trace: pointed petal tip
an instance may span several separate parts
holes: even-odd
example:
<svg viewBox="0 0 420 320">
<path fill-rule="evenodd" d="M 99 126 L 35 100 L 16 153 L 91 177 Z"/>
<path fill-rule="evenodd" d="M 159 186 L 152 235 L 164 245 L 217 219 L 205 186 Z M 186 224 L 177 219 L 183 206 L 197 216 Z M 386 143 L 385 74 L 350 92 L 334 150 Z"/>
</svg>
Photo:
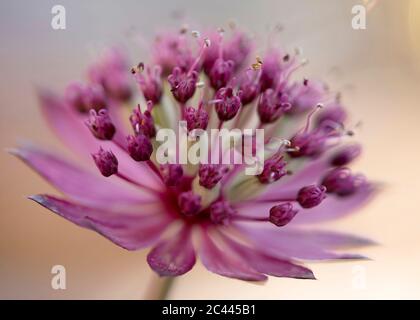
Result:
<svg viewBox="0 0 420 320">
<path fill-rule="evenodd" d="M 37 194 L 38 195 L 32 195 L 26 196 L 27 199 L 35 202 L 41 205 L 42 206 L 46 206 L 47 201 L 48 203 L 48 198 L 49 196 Z"/>
<path fill-rule="evenodd" d="M 39 202 L 44 198 L 40 195 L 30 195 L 25 197 L 28 199 L 36 202 Z"/>
<path fill-rule="evenodd" d="M 308 280 L 318 280 L 314 274 L 310 269 L 307 269 L 307 272 L 306 272 L 298 277 L 297 278 L 297 279 Z"/>
<path fill-rule="evenodd" d="M 23 150 L 19 148 L 5 148 L 4 150 L 5 152 L 10 154 L 11 155 L 15 156 L 19 158 L 23 158 L 24 157 Z"/>
<path fill-rule="evenodd" d="M 343 254 L 336 257 L 340 260 L 362 260 L 371 261 L 372 259 L 366 256 L 359 254 Z"/>
</svg>

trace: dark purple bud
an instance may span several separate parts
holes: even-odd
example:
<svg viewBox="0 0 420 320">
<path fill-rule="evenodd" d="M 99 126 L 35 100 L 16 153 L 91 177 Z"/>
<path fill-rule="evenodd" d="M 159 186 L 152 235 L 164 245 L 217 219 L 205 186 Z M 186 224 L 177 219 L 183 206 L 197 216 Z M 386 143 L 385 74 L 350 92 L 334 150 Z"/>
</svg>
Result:
<svg viewBox="0 0 420 320">
<path fill-rule="evenodd" d="M 173 71 L 168 77 L 168 81 L 171 87 L 171 91 L 174 95 L 175 99 L 181 103 L 185 103 L 194 95 L 196 88 L 196 83 L 198 78 L 198 74 L 195 70 L 189 73 L 182 72 L 180 68 L 176 67 Z"/>
<path fill-rule="evenodd" d="M 239 110 L 241 106 L 241 100 L 238 94 L 234 95 L 232 87 L 225 87 L 227 88 L 222 88 L 218 90 L 215 96 L 215 108 L 219 118 L 222 121 L 226 121 L 230 120 L 235 117 Z"/>
<path fill-rule="evenodd" d="M 200 164 L 199 169 L 199 184 L 204 187 L 208 189 L 211 189 L 216 186 L 216 185 L 223 177 L 229 170 L 228 167 L 222 165 L 214 164 Z"/>
<path fill-rule="evenodd" d="M 319 185 L 312 185 L 301 188 L 298 193 L 297 198 L 298 203 L 300 204 L 302 208 L 311 208 L 319 205 L 326 197 L 326 187 L 322 185 L 318 186 Z"/>
<path fill-rule="evenodd" d="M 193 216 L 199 212 L 201 208 L 201 196 L 195 194 L 191 191 L 187 191 L 189 192 L 184 192 L 179 195 L 178 198 L 178 204 L 181 211 L 181 212 L 187 216 Z"/>
<path fill-rule="evenodd" d="M 144 113 L 141 112 L 140 105 L 135 109 L 130 117 L 130 121 L 133 128 L 136 134 L 142 134 L 149 138 L 155 137 L 156 133 L 154 122 L 151 112 L 152 108 L 152 102 L 148 100 L 147 106 L 147 110 L 144 111 Z"/>
<path fill-rule="evenodd" d="M 183 176 L 183 169 L 182 165 L 176 164 L 165 164 L 160 166 L 162 175 L 164 182 L 167 186 L 174 186 L 178 185 Z"/>
<path fill-rule="evenodd" d="M 131 157 L 136 161 L 145 161 L 149 160 L 153 151 L 153 147 L 151 142 L 149 138 L 141 133 L 135 136 L 129 136 L 127 137 L 128 145 L 128 151 Z"/>
<path fill-rule="evenodd" d="M 271 208 L 270 211 L 269 221 L 275 225 L 279 227 L 281 227 L 287 225 L 295 216 L 298 212 L 298 210 L 294 209 L 292 204 L 290 203 L 282 203 Z"/>
<path fill-rule="evenodd" d="M 187 122 L 187 127 L 188 131 L 191 131 L 195 129 L 199 129 L 206 130 L 209 120 L 209 116 L 207 112 L 207 111 L 202 108 L 200 108 L 196 109 L 192 107 L 187 107 L 189 108 L 186 108 L 184 117 Z"/>
<path fill-rule="evenodd" d="M 91 109 L 89 118 L 86 122 L 86 124 L 92 133 L 95 137 L 101 140 L 112 140 L 113 137 L 116 131 L 115 127 L 112 122 L 106 109 L 102 109 L 97 112 L 93 109 Z"/>
<path fill-rule="evenodd" d="M 278 180 L 287 174 L 287 170 L 285 168 L 287 163 L 283 160 L 283 156 L 274 155 L 271 159 L 266 160 L 264 163 L 264 167 L 262 173 L 257 176 L 258 179 L 261 183 L 266 184 L 272 183 Z"/>
<path fill-rule="evenodd" d="M 92 154 L 92 156 L 94 160 L 96 165 L 103 176 L 108 177 L 118 172 L 118 161 L 114 154 L 110 151 L 106 151 L 101 148 L 100 148 L 98 152 L 96 154 Z"/>
<path fill-rule="evenodd" d="M 222 59 L 218 59 L 214 64 L 210 72 L 209 77 L 211 86 L 216 90 L 226 86 L 231 78 L 233 74 L 234 69 L 234 65 L 233 61 L 229 60 L 230 61 L 225 61 Z"/>
<path fill-rule="evenodd" d="M 272 123 L 278 119 L 286 112 L 291 108 L 287 95 L 280 92 L 276 92 L 276 91 L 272 89 L 267 89 L 261 96 L 258 106 L 258 112 L 261 123 Z"/>
<path fill-rule="evenodd" d="M 359 187 L 365 183 L 365 178 L 361 175 L 352 175 L 351 170 L 347 168 L 335 168 L 327 173 L 322 181 L 322 185 L 325 186 L 328 193 L 334 193 L 340 196 L 347 196 L 355 193 Z"/>
<path fill-rule="evenodd" d="M 360 155 L 362 150 L 361 146 L 357 144 L 351 144 L 353 145 L 348 145 L 343 147 L 332 156 L 331 161 L 330 163 L 334 166 L 344 166 L 349 164 L 350 163 Z"/>
<path fill-rule="evenodd" d="M 236 215 L 236 210 L 226 201 L 221 200 L 214 203 L 210 206 L 210 217 L 211 221 L 215 224 L 228 225 L 232 216 Z"/>
<path fill-rule="evenodd" d="M 149 67 L 146 68 L 146 73 L 142 74 L 142 70 L 144 66 L 141 62 L 138 66 L 132 69 L 132 73 L 134 73 L 135 78 L 141 90 L 146 101 L 152 101 L 153 104 L 158 104 L 162 96 L 162 82 L 161 78 L 162 68 L 159 66 L 155 66 L 153 69 Z"/>
</svg>

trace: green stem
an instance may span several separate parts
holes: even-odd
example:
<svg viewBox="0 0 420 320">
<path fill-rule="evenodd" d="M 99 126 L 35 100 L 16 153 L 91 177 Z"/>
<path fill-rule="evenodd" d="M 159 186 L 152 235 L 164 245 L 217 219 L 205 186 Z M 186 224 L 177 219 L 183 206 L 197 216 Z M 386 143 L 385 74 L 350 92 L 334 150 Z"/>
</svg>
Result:
<svg viewBox="0 0 420 320">
<path fill-rule="evenodd" d="M 160 277 L 154 276 L 153 280 L 152 280 L 148 291 L 147 291 L 145 299 L 150 300 L 164 300 L 168 299 L 172 286 L 173 288 L 175 278 L 173 277 Z"/>
</svg>

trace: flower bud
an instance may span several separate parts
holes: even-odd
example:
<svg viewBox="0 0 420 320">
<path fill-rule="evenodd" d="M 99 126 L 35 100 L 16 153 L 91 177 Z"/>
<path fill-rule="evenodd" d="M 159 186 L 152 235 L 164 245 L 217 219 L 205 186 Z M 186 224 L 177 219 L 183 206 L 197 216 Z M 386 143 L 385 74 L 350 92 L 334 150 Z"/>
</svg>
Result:
<svg viewBox="0 0 420 320">
<path fill-rule="evenodd" d="M 340 196 L 347 196 L 355 193 L 360 185 L 364 184 L 365 180 L 363 176 L 359 175 L 352 175 L 351 170 L 347 168 L 334 168 L 328 172 L 325 176 L 322 181 L 322 185 L 325 186 L 328 193 L 334 193 Z"/>
<path fill-rule="evenodd" d="M 269 221 L 275 225 L 279 227 L 281 227 L 287 225 L 295 216 L 298 212 L 298 210 L 294 209 L 291 203 L 284 203 L 275 206 L 270 209 L 270 212 Z"/>
<path fill-rule="evenodd" d="M 214 164 L 200 164 L 199 169 L 199 184 L 207 189 L 211 189 L 216 186 L 216 185 L 223 177 L 228 171 L 228 169 L 226 166 Z"/>
<path fill-rule="evenodd" d="M 263 93 L 259 102 L 257 111 L 258 111 L 259 116 L 261 123 L 271 123 L 275 121 L 280 118 L 283 114 L 291 108 L 287 95 L 280 92 L 276 92 L 276 91 L 272 89 L 268 89 Z"/>
<path fill-rule="evenodd" d="M 360 155 L 362 150 L 360 145 L 356 144 L 351 144 L 353 145 L 348 145 L 343 147 L 332 156 L 330 163 L 334 166 L 342 166 L 347 165 L 350 163 Z"/>
<path fill-rule="evenodd" d="M 300 204 L 302 208 L 311 208 L 319 205 L 326 197 L 326 187 L 322 185 L 318 186 L 319 185 L 312 185 L 301 188 L 298 193 L 297 198 L 298 203 Z"/>
<path fill-rule="evenodd" d="M 180 68 L 176 67 L 173 71 L 168 77 L 168 81 L 171 87 L 171 91 L 174 95 L 175 99 L 181 103 L 185 103 L 194 95 L 196 88 L 196 83 L 198 78 L 198 74 L 195 70 L 189 73 L 182 72 Z"/>
<path fill-rule="evenodd" d="M 112 122 L 106 109 L 102 109 L 97 112 L 93 109 L 91 109 L 89 118 L 86 122 L 86 124 L 92 133 L 95 137 L 101 140 L 112 140 L 113 137 L 116 131 L 115 127 Z"/>
<path fill-rule="evenodd" d="M 215 104 L 215 108 L 219 118 L 222 121 L 226 121 L 230 120 L 235 117 L 239 110 L 242 104 L 239 96 L 233 94 L 233 90 L 230 86 L 225 88 L 222 88 L 218 90 L 215 96 L 216 103 Z"/>
<path fill-rule="evenodd" d="M 96 154 L 92 154 L 92 156 L 94 160 L 96 165 L 103 176 L 108 177 L 118 172 L 118 161 L 114 154 L 110 151 L 106 151 L 101 148 L 100 148 L 98 152 Z"/>
<path fill-rule="evenodd" d="M 233 74 L 234 65 L 233 61 L 229 60 L 230 61 L 225 61 L 222 59 L 217 59 L 212 68 L 209 75 L 210 83 L 212 87 L 216 90 L 226 86 L 231 78 Z"/>
<path fill-rule="evenodd" d="M 153 68 L 153 69 L 148 66 L 144 75 L 142 72 L 144 66 L 141 62 L 137 67 L 133 68 L 132 71 L 146 101 L 152 101 L 153 104 L 158 104 L 162 96 L 162 83 L 161 78 L 162 68 L 158 65 Z"/>
<path fill-rule="evenodd" d="M 136 161 L 145 161 L 149 160 L 153 151 L 153 147 L 148 137 L 140 133 L 141 134 L 139 134 L 135 136 L 129 136 L 127 137 L 128 145 L 128 152 L 132 158 Z"/>
<path fill-rule="evenodd" d="M 265 161 L 262 173 L 257 176 L 258 180 L 263 184 L 267 184 L 272 183 L 278 180 L 287 174 L 287 170 L 285 168 L 287 163 L 283 160 L 283 156 L 279 156 L 275 155 L 274 157 Z"/>
<path fill-rule="evenodd" d="M 236 210 L 226 201 L 221 200 L 214 203 L 210 206 L 210 218 L 213 223 L 217 224 L 228 225 L 232 216 L 236 215 Z"/>
<path fill-rule="evenodd" d="M 199 129 L 206 130 L 209 120 L 209 116 L 207 112 L 207 111 L 202 108 L 200 108 L 196 109 L 192 107 L 188 107 L 185 111 L 185 119 L 187 122 L 187 127 L 188 131 L 191 131 L 195 129 Z"/>
<path fill-rule="evenodd" d="M 174 186 L 178 185 L 183 176 L 183 169 L 182 165 L 176 164 L 165 164 L 160 166 L 164 183 L 168 186 Z"/>
<path fill-rule="evenodd" d="M 156 131 L 153 118 L 151 113 L 152 107 L 152 101 L 147 102 L 148 108 L 142 114 L 140 107 L 140 105 L 135 109 L 130 117 L 130 121 L 133 128 L 136 134 L 142 134 L 149 138 L 155 137 Z"/>
<path fill-rule="evenodd" d="M 179 195 L 178 200 L 178 204 L 181 211 L 181 212 L 187 216 L 193 216 L 199 212 L 201 208 L 201 196 L 195 194 L 191 191 L 187 191 L 189 192 L 184 192 Z"/>
</svg>

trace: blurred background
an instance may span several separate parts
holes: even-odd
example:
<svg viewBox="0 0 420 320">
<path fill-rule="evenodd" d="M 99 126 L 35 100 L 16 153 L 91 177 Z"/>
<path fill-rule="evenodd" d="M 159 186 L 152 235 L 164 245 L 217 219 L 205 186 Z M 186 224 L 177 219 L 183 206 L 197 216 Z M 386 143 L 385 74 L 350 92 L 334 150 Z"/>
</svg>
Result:
<svg viewBox="0 0 420 320">
<path fill-rule="evenodd" d="M 420 299 L 420 212 L 418 203 L 420 186 L 420 0 L 379 0 L 367 14 L 367 30 L 352 30 L 352 6 L 365 3 L 361 0 L 265 0 L 255 1 L 233 0 L 191 0 L 151 1 L 135 0 L 41 1 L 4 0 L 0 2 L 0 148 L 0 196 L 0 298 L 106 299 L 111 298 L 138 299 L 144 297 L 154 276 L 145 262 L 147 251 L 129 252 L 119 248 L 95 233 L 79 228 L 25 199 L 30 194 L 55 192 L 51 187 L 22 163 L 3 151 L 23 138 L 54 148 L 61 148 L 43 121 L 37 107 L 35 87 L 42 86 L 61 91 L 68 81 L 81 78 L 84 69 L 105 46 L 118 44 L 127 48 L 134 63 L 147 58 L 147 48 L 142 44 L 163 28 L 180 25 L 184 20 L 199 27 L 226 25 L 232 19 L 251 33 L 263 38 L 279 22 L 285 29 L 274 39 L 289 49 L 299 45 L 310 62 L 305 71 L 307 75 L 326 79 L 332 88 L 343 92 L 343 101 L 350 109 L 353 121 L 363 121 L 357 137 L 365 146 L 364 156 L 357 162 L 356 167 L 384 185 L 383 194 L 357 214 L 324 226 L 369 237 L 378 241 L 380 245 L 358 251 L 371 257 L 373 261 L 329 263 L 308 263 L 318 277 L 317 282 L 272 278 L 263 286 L 220 277 L 207 272 L 199 263 L 188 275 L 177 278 L 170 299 L 295 299 L 351 298 L 358 299 Z M 51 266 L 65 265 L 67 273 L 67 290 L 51 289 Z M 51 25 L 51 8 L 58 3 L 66 8 L 66 30 L 52 30 Z"/>
</svg>

